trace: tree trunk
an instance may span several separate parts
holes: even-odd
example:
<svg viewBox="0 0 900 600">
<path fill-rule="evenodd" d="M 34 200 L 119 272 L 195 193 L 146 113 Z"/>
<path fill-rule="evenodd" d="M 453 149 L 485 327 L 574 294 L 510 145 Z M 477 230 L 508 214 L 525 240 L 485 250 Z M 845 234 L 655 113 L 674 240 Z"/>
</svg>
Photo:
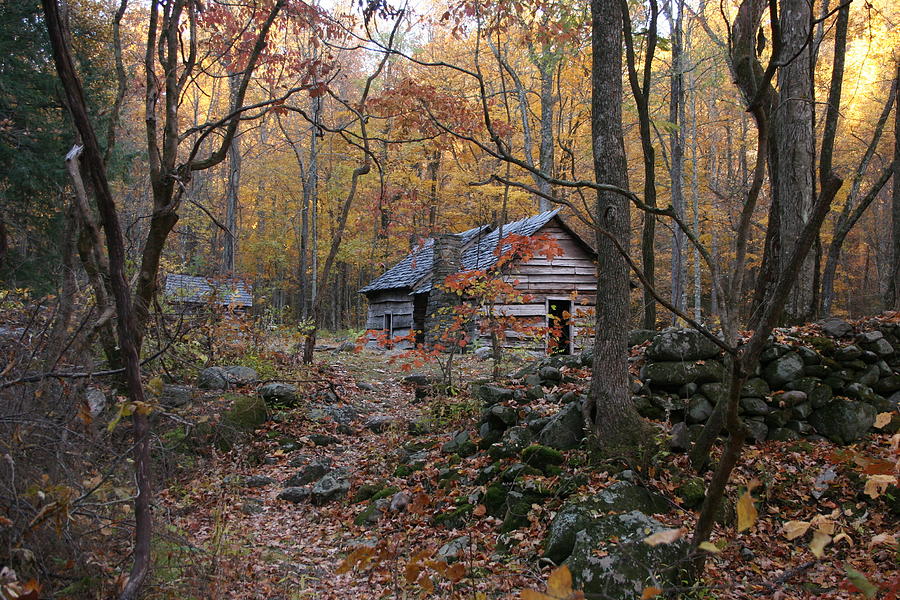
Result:
<svg viewBox="0 0 900 600">
<path fill-rule="evenodd" d="M 778 156 L 776 190 L 775 194 L 778 199 L 780 251 L 778 257 L 779 271 L 783 271 L 796 243 L 800 231 L 809 219 L 813 204 L 815 185 L 815 151 L 813 125 L 813 101 L 811 91 L 811 68 L 808 51 L 804 49 L 810 35 L 811 21 L 811 7 L 808 0 L 781 0 L 780 22 L 783 45 L 780 60 L 789 62 L 778 72 L 779 106 L 773 114 L 773 131 Z M 785 307 L 784 320 L 790 323 L 804 323 L 813 317 L 813 300 L 814 256 L 806 256 Z"/>
<path fill-rule="evenodd" d="M 229 164 L 226 191 L 226 214 L 223 250 L 222 270 L 224 274 L 233 275 L 235 268 L 235 259 L 237 243 L 237 218 L 241 169 L 240 139 L 237 134 L 232 138 L 229 148 Z M 231 106 L 235 104 L 240 83 L 240 79 L 238 75 L 233 74 L 229 76 L 230 96 Z"/>
<path fill-rule="evenodd" d="M 892 247 L 890 275 L 886 308 L 897 310 L 900 306 L 900 90 L 898 90 L 895 98 L 894 149 L 893 171 L 892 208 L 891 212 L 892 222 Z M 900 81 L 900 64 L 896 68 L 895 80 Z"/>
<path fill-rule="evenodd" d="M 678 15 L 672 15 L 673 6 L 669 6 L 669 17 L 672 28 L 672 63 L 669 118 L 671 130 L 669 136 L 671 161 L 670 165 L 671 201 L 675 214 L 683 220 L 684 214 L 683 172 L 684 168 L 684 57 L 682 44 L 684 0 L 677 0 L 674 5 Z M 684 255 L 686 237 L 683 230 L 674 227 L 671 266 L 671 301 L 673 306 L 683 311 L 686 304 L 685 268 Z"/>
<path fill-rule="evenodd" d="M 598 254 L 598 278 L 605 283 L 598 287 L 596 303 L 596 325 L 591 387 L 584 411 L 597 445 L 606 453 L 623 452 L 631 455 L 644 440 L 642 435 L 643 425 L 631 399 L 628 367 L 627 336 L 630 323 L 628 265 L 612 241 L 598 231 L 596 238 Z M 592 24 L 592 147 L 596 182 L 627 188 L 628 184 L 622 125 L 622 15 L 620 2 L 591 1 Z M 614 235 L 627 253 L 630 240 L 630 205 L 625 195 L 597 190 L 596 200 L 595 225 Z"/>
</svg>

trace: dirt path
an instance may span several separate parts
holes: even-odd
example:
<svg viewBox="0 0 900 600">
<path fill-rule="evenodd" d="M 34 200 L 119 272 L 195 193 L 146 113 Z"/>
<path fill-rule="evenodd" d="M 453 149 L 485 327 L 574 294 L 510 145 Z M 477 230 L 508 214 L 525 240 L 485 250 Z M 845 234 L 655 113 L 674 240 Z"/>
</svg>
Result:
<svg viewBox="0 0 900 600">
<path fill-rule="evenodd" d="M 173 538 L 184 539 L 198 551 L 186 552 L 183 544 L 171 544 L 171 569 L 156 573 L 172 589 L 183 578 L 185 597 L 209 598 L 328 599 L 417 597 L 423 586 L 436 585 L 436 597 L 484 597 L 503 597 L 536 577 L 514 560 L 491 556 L 496 542 L 496 521 L 488 516 L 468 522 L 465 532 L 469 539 L 459 557 L 466 570 L 441 574 L 442 564 L 424 565 L 421 574 L 407 569 L 416 552 L 422 562 L 442 545 L 462 535 L 451 527 L 434 525 L 434 517 L 467 500 L 455 497 L 454 479 L 475 474 L 455 472 L 439 449 L 448 438 L 447 429 L 470 408 L 416 403 L 412 387 L 400 385 L 404 373 L 384 362 L 382 355 L 365 353 L 332 360 L 329 373 L 340 398 L 337 402 L 308 401 L 257 431 L 250 445 L 212 460 L 198 477 L 165 490 L 161 499 Z M 317 507 L 307 499 L 296 503 L 278 498 L 286 481 L 314 463 L 347 472 L 351 488 L 345 496 Z M 339 566 L 353 549 L 363 546 L 376 547 L 371 562 L 338 576 Z M 370 501 L 352 502 L 364 487 L 388 490 L 376 510 Z M 390 425 L 380 432 L 366 426 L 367 419 L 377 416 Z M 356 524 L 354 519 L 368 508 L 372 522 Z M 434 431 L 411 436 L 409 423 Z M 451 483 L 436 488 L 432 483 L 443 480 Z M 327 415 L 339 415 L 340 424 Z M 394 507 L 383 506 L 394 498 Z"/>
</svg>

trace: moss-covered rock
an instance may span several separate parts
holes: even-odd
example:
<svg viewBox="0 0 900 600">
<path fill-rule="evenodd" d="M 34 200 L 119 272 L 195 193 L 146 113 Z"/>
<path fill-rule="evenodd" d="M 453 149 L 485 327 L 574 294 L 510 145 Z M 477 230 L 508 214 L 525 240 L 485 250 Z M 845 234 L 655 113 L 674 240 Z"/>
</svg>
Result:
<svg viewBox="0 0 900 600">
<path fill-rule="evenodd" d="M 521 456 L 523 463 L 547 473 L 549 467 L 563 464 L 564 458 L 561 452 L 552 448 L 538 444 L 533 444 L 523 450 Z"/>
<path fill-rule="evenodd" d="M 681 498 L 685 508 L 692 509 L 701 505 L 705 498 L 705 484 L 704 480 L 698 477 L 694 477 L 685 481 L 678 486 L 675 491 L 676 495 Z"/>
<path fill-rule="evenodd" d="M 507 487 L 500 483 L 494 483 L 487 488 L 483 498 L 483 503 L 486 509 L 487 514 L 497 517 L 501 517 L 505 513 L 508 491 Z"/>
<path fill-rule="evenodd" d="M 268 411 L 265 403 L 262 398 L 256 396 L 228 395 L 225 398 L 232 399 L 232 406 L 223 414 L 223 423 L 241 431 L 252 431 L 264 424 L 268 418 Z"/>
<path fill-rule="evenodd" d="M 471 504 L 465 503 L 450 511 L 438 514 L 433 517 L 432 522 L 435 526 L 442 526 L 451 529 L 459 529 L 464 527 L 475 507 Z"/>
</svg>

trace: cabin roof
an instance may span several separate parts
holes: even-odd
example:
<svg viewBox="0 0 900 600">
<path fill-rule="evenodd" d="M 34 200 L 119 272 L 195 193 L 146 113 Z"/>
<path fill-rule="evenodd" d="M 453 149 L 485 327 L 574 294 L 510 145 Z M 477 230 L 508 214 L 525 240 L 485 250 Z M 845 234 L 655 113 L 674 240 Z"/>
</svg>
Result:
<svg viewBox="0 0 900 600">
<path fill-rule="evenodd" d="M 394 289 L 409 289 L 415 294 L 429 292 L 432 286 L 431 277 L 433 261 L 433 239 L 429 238 L 398 263 L 359 291 L 363 293 Z M 492 229 L 488 224 L 455 234 L 463 238 L 462 261 L 462 270 L 487 269 L 496 263 L 497 257 L 494 251 L 497 246 L 501 228 Z M 502 232 L 504 237 L 514 234 L 531 237 L 558 215 L 559 209 L 555 209 L 503 225 Z"/>
<path fill-rule="evenodd" d="M 168 274 L 165 283 L 165 295 L 177 302 L 200 304 L 208 302 L 210 297 L 215 296 L 217 305 L 226 305 L 240 307 L 252 307 L 253 303 L 250 287 L 242 281 L 233 279 L 218 279 L 178 274 Z"/>
</svg>

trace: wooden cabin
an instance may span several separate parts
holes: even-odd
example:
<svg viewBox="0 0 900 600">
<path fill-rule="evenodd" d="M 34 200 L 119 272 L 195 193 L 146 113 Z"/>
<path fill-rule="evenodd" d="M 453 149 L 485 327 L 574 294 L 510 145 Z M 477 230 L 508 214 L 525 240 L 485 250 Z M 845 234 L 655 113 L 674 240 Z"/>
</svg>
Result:
<svg viewBox="0 0 900 600">
<path fill-rule="evenodd" d="M 531 298 L 526 303 L 495 306 L 497 313 L 522 319 L 524 323 L 546 327 L 563 321 L 563 315 L 593 312 L 597 284 L 595 252 L 559 215 L 559 209 L 549 211 L 498 227 L 480 226 L 460 233 L 443 235 L 427 240 L 397 264 L 360 290 L 369 301 L 367 323 L 372 345 L 380 333 L 393 338 L 405 336 L 415 330 L 417 343 L 425 341 L 431 320 L 445 304 L 447 294 L 432 284 L 455 272 L 479 269 L 488 269 L 496 263 L 499 235 L 533 236 L 546 233 L 555 239 L 563 253 L 551 261 L 540 255 L 526 262 L 514 262 L 504 269 L 503 278 Z M 585 327 L 593 324 L 593 317 L 576 318 L 564 322 L 557 352 L 571 353 L 587 344 Z M 515 331 L 508 331 L 504 345 L 546 349 L 548 340 L 526 339 Z M 486 336 L 476 332 L 481 338 L 480 343 L 487 344 Z"/>
<path fill-rule="evenodd" d="M 250 286 L 241 280 L 226 278 L 213 278 L 193 276 L 181 274 L 167 274 L 165 281 L 165 297 L 180 312 L 198 312 L 208 309 L 211 305 L 229 309 L 237 313 L 248 312 L 252 309 L 253 301 Z"/>
</svg>

